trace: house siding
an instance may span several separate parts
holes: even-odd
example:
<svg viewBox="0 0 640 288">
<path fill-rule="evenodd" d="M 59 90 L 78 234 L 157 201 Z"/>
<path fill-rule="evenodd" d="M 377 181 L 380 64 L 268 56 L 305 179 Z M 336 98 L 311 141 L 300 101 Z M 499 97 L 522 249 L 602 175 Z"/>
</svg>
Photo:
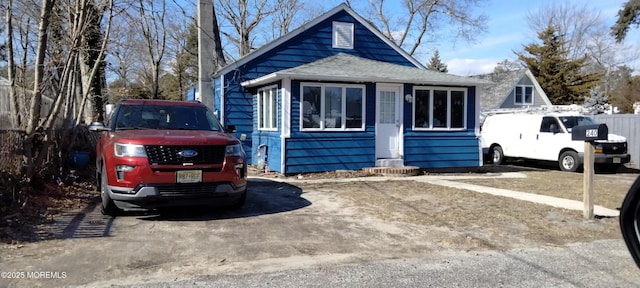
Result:
<svg viewBox="0 0 640 288">
<path fill-rule="evenodd" d="M 225 125 L 236 125 L 237 132 L 233 135 L 239 138 L 243 134 L 247 136 L 243 144 L 245 151 L 252 151 L 247 156 L 249 163 L 258 163 L 253 159 L 257 154 L 253 142 L 255 119 L 252 114 L 254 114 L 253 91 L 247 91 L 239 84 L 245 81 L 258 78 L 265 75 L 316 61 L 340 53 L 345 53 L 357 56 L 412 67 L 416 67 L 410 61 L 386 43 L 345 11 L 340 11 L 334 15 L 254 59 L 224 75 L 224 118 Z M 332 48 L 332 23 L 335 21 L 354 23 L 354 49 L 338 49 Z M 346 132 L 340 134 L 336 137 L 361 137 L 363 132 L 354 133 Z M 299 99 L 298 102 L 292 103 L 293 111 L 299 114 Z M 293 118 L 292 129 L 298 125 L 299 118 Z M 367 128 L 367 133 L 371 133 L 371 141 L 373 141 L 374 130 Z M 269 158 L 271 162 L 271 155 L 276 155 L 271 146 Z M 306 137 L 309 135 L 292 135 L 292 138 Z M 314 131 L 314 136 L 325 135 Z M 271 170 L 276 167 L 269 161 Z M 290 149 L 296 149 L 293 141 Z M 367 119 L 373 120 L 373 116 L 368 115 Z M 327 171 L 331 169 L 314 170 L 315 171 Z M 294 88 L 292 93 L 300 93 Z M 330 165 L 327 167 L 336 167 L 341 165 Z M 340 153 L 336 152 L 336 157 L 340 157 Z M 366 103 L 374 103 L 368 99 Z M 365 164 L 361 161 L 359 167 Z M 288 150 L 290 144 L 286 144 Z M 306 167 L 312 170 L 316 168 Z M 373 148 L 371 154 L 375 153 Z M 374 161 L 366 165 L 371 165 Z M 348 167 L 356 167 L 352 165 Z"/>
<path fill-rule="evenodd" d="M 467 89 L 467 109 L 466 130 L 458 131 L 413 131 L 411 127 L 413 114 L 411 103 L 405 103 L 404 128 L 404 164 L 408 166 L 416 166 L 422 168 L 457 167 L 474 167 L 479 165 L 480 161 L 478 138 L 475 133 L 475 125 L 477 120 L 475 115 L 476 107 L 476 90 L 473 86 Z M 405 93 L 411 93 L 413 87 L 410 85 L 405 85 Z"/>
<path fill-rule="evenodd" d="M 286 163 L 285 174 L 317 172 L 340 170 L 357 170 L 375 165 L 375 84 L 371 83 L 365 84 L 365 96 L 366 106 L 364 131 L 309 131 L 300 131 L 300 81 L 292 81 L 291 138 L 285 139 Z"/>
<path fill-rule="evenodd" d="M 269 84 L 263 87 L 271 86 L 276 84 L 278 89 L 277 114 L 277 131 L 263 131 L 258 129 L 258 106 L 257 95 L 252 95 L 253 109 L 253 132 L 251 135 L 252 143 L 251 150 L 244 150 L 247 151 L 251 151 L 252 158 L 247 161 L 253 165 L 258 166 L 260 158 L 267 161 L 270 171 L 283 172 L 281 163 L 282 149 L 281 133 L 282 125 L 282 112 L 279 108 L 282 104 L 282 96 L 281 85 L 279 82 Z M 267 155 L 262 154 L 258 158 L 258 151 L 261 145 L 265 145 L 267 148 Z M 259 89 L 255 89 L 256 92 Z"/>
</svg>

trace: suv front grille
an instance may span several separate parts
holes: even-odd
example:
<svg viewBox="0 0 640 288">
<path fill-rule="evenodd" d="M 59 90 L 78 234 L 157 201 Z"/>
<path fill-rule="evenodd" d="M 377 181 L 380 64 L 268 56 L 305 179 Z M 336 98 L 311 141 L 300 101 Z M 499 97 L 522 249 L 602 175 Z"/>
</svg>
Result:
<svg viewBox="0 0 640 288">
<path fill-rule="evenodd" d="M 146 152 L 148 157 L 149 163 L 153 165 L 180 165 L 184 163 L 203 164 L 223 164 L 225 154 L 226 146 L 222 145 L 212 146 L 180 146 L 158 145 L 145 145 Z M 185 150 L 192 150 L 197 152 L 197 155 L 193 157 L 183 157 L 178 153 Z"/>
<path fill-rule="evenodd" d="M 603 154 L 623 154 L 627 153 L 627 146 L 626 142 L 621 142 L 623 143 L 598 143 L 602 145 Z"/>
</svg>

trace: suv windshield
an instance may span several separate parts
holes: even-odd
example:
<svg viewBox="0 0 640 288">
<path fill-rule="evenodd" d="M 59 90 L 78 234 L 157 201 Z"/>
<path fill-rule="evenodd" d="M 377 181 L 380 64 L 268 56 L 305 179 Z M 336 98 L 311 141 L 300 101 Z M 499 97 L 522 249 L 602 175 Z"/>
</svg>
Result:
<svg viewBox="0 0 640 288">
<path fill-rule="evenodd" d="M 581 116 L 561 116 L 559 118 L 569 133 L 571 133 L 572 129 L 575 126 L 590 125 L 598 124 L 596 122 L 589 117 Z"/>
<path fill-rule="evenodd" d="M 222 127 L 217 120 L 209 111 L 206 107 L 188 106 L 150 105 L 125 105 L 120 106 L 113 118 L 116 130 L 137 129 L 154 129 L 197 130 L 222 131 Z"/>
</svg>

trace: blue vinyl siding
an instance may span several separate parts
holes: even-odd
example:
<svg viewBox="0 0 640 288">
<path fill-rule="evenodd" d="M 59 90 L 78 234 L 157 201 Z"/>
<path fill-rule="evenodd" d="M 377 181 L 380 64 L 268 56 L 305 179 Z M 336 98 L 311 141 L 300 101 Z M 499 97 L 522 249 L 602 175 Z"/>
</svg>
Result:
<svg viewBox="0 0 640 288">
<path fill-rule="evenodd" d="M 221 103 L 222 91 L 221 86 L 222 80 L 221 82 L 221 77 L 216 77 L 213 82 L 214 95 L 213 102 L 213 112 L 218 112 L 218 119 L 221 119 L 221 115 L 220 115 L 223 110 L 221 108 Z M 227 124 L 223 123 L 221 124 L 225 125 Z"/>
<path fill-rule="evenodd" d="M 356 135 L 356 133 L 340 133 L 337 135 L 324 135 L 324 133 L 316 133 L 305 138 L 287 139 L 286 144 L 287 157 L 286 158 L 286 174 L 318 172 L 341 170 L 358 170 L 367 167 L 372 167 L 375 163 L 375 141 L 372 133 L 361 132 Z"/>
<path fill-rule="evenodd" d="M 423 168 L 458 167 L 473 167 L 478 166 L 480 162 L 479 155 L 479 141 L 475 134 L 475 125 L 477 116 L 475 114 L 475 90 L 473 86 L 467 89 L 467 120 L 466 125 L 467 129 L 463 131 L 412 131 L 411 125 L 413 116 L 411 104 L 405 103 L 405 108 L 404 123 L 405 121 L 404 141 L 405 165 Z M 405 85 L 405 92 L 413 90 L 411 85 Z"/>
<path fill-rule="evenodd" d="M 239 138 L 242 133 L 247 137 L 243 144 L 245 151 L 253 151 L 247 154 L 249 163 L 258 163 L 250 159 L 255 155 L 254 146 L 252 140 L 255 123 L 252 93 L 241 87 L 240 83 L 282 70 L 299 66 L 341 53 L 346 53 L 361 57 L 402 65 L 414 67 L 411 62 L 358 22 L 345 11 L 341 11 L 324 21 L 269 51 L 257 58 L 224 75 L 225 98 L 224 117 L 225 125 L 236 125 L 237 131 L 234 135 Z M 332 21 L 337 21 L 354 23 L 355 35 L 354 49 L 332 49 Z M 373 142 L 373 114 L 369 115 L 369 109 L 367 109 L 367 130 L 371 135 Z M 292 124 L 292 132 L 299 128 L 299 118 L 294 118 Z M 292 113 L 299 113 L 299 102 L 293 104 Z M 373 107 L 373 100 L 367 99 L 367 105 Z M 349 133 L 339 133 L 340 137 L 349 137 Z M 375 93 L 375 89 L 367 87 L 368 93 Z M 270 168 L 276 167 L 270 163 Z M 294 89 L 293 93 L 300 93 Z M 370 153 L 375 154 L 374 149 Z"/>
<path fill-rule="evenodd" d="M 258 147 L 265 144 L 268 148 L 267 159 L 270 170 L 282 173 L 282 167 L 281 162 L 282 150 L 281 148 L 282 144 L 280 135 L 282 127 L 281 108 L 282 95 L 281 90 L 281 85 L 279 82 L 266 85 L 264 87 L 272 86 L 272 85 L 277 84 L 278 92 L 277 111 L 278 115 L 277 120 L 278 131 L 261 131 L 258 127 L 258 103 L 256 94 L 252 96 L 253 105 L 252 109 L 253 113 L 253 132 L 251 136 L 252 142 L 251 153 L 252 157 L 249 163 L 258 166 Z M 266 155 L 259 155 L 264 160 Z M 257 89 L 252 89 L 252 91 L 256 92 L 259 88 Z"/>
</svg>

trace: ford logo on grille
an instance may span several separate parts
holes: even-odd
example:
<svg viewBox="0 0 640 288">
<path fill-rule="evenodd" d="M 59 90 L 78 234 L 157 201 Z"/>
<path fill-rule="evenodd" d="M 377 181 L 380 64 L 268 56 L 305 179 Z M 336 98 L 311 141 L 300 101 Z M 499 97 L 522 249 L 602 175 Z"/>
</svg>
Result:
<svg viewBox="0 0 640 288">
<path fill-rule="evenodd" d="M 179 155 L 186 158 L 193 157 L 197 156 L 198 155 L 197 151 L 191 150 L 183 150 L 179 152 L 178 151 L 178 156 Z"/>
</svg>

